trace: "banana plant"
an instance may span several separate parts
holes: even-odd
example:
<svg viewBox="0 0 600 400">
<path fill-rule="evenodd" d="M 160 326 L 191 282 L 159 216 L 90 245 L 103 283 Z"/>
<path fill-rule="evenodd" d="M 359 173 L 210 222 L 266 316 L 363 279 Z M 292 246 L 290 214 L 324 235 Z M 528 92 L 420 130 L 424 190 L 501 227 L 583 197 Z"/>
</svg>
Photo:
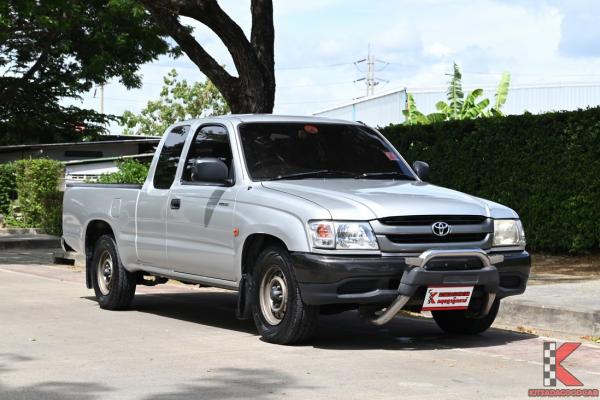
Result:
<svg viewBox="0 0 600 400">
<path fill-rule="evenodd" d="M 503 73 L 495 94 L 495 104 L 489 110 L 490 102 L 489 98 L 478 100 L 483 94 L 483 89 L 479 88 L 472 91 L 467 94 L 466 99 L 462 87 L 462 75 L 457 64 L 454 63 L 448 90 L 446 93 L 448 102 L 440 101 L 436 104 L 436 108 L 437 112 L 426 115 L 418 111 L 413 94 L 407 94 L 407 100 L 406 109 L 402 111 L 406 118 L 405 123 L 410 125 L 419 124 L 427 124 L 440 121 L 453 120 L 473 119 L 481 117 L 502 116 L 501 108 L 506 103 L 510 84 L 510 75 L 507 71 Z"/>
<path fill-rule="evenodd" d="M 463 100 L 464 96 L 462 85 L 462 75 L 458 66 L 454 61 L 453 68 L 453 73 L 449 75 L 451 76 L 447 93 L 447 97 L 449 104 L 449 108 L 451 112 L 451 119 L 458 119 L 464 104 Z"/>
<path fill-rule="evenodd" d="M 413 94 L 407 94 L 406 107 L 402 112 L 405 117 L 405 123 L 408 125 L 426 124 L 430 123 L 427 116 L 422 113 L 417 109 Z"/>
<path fill-rule="evenodd" d="M 490 99 L 484 99 L 478 102 L 477 99 L 484 94 L 482 89 L 476 89 L 469 93 L 463 104 L 463 106 L 460 112 L 459 119 L 473 119 L 485 115 L 485 109 L 490 105 Z"/>
<path fill-rule="evenodd" d="M 496 91 L 495 98 L 495 102 L 494 106 L 490 110 L 491 115 L 496 116 L 502 116 L 503 114 L 501 111 L 502 106 L 506 103 L 508 95 L 510 83 L 510 75 L 508 72 L 504 72 L 502 75 Z"/>
</svg>

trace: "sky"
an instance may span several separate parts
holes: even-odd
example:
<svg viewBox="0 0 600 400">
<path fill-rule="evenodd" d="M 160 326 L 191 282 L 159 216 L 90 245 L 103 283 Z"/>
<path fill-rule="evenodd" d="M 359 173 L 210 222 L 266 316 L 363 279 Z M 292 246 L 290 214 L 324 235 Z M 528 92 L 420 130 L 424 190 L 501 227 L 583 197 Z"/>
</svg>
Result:
<svg viewBox="0 0 600 400">
<path fill-rule="evenodd" d="M 600 2 L 596 0 L 361 0 L 274 0 L 276 81 L 277 87 L 274 113 L 305 115 L 346 103 L 366 94 L 365 82 L 354 82 L 365 75 L 365 65 L 353 63 L 366 57 L 368 46 L 379 61 L 376 75 L 382 80 L 375 90 L 376 94 L 403 88 L 412 90 L 445 88 L 454 60 L 461 66 L 465 88 L 495 86 L 503 70 L 511 73 L 513 86 L 539 85 L 562 83 L 600 83 Z M 158 98 L 164 76 L 172 67 L 189 82 L 206 79 L 185 55 L 176 59 L 165 56 L 142 67 L 143 85 L 141 89 L 127 90 L 115 80 L 105 87 L 105 112 L 120 115 L 126 110 L 139 112 L 148 101 Z M 236 74 L 231 58 L 217 36 L 205 27 L 191 20 L 184 20 L 195 28 L 194 33 L 201 44 L 232 73 Z M 248 34 L 251 26 L 250 0 L 223 0 L 219 3 Z M 80 105 L 99 110 L 99 91 L 94 90 L 85 94 Z M 120 128 L 115 125 L 109 129 L 114 133 L 120 133 Z"/>
</svg>

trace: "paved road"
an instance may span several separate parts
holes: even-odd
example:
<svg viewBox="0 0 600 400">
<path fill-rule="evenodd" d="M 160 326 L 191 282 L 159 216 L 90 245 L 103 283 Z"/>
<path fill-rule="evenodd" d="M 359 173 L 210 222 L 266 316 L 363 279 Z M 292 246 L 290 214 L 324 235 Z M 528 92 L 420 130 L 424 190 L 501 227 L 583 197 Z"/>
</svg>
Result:
<svg viewBox="0 0 600 400">
<path fill-rule="evenodd" d="M 132 311 L 114 312 L 100 310 L 83 283 L 83 273 L 68 268 L 19 264 L 17 259 L 0 259 L 0 399 L 233 399 L 350 399 L 441 398 L 446 399 L 485 398 L 527 398 L 527 388 L 542 388 L 542 343 L 544 338 L 495 329 L 471 339 L 447 337 L 429 320 L 398 318 L 386 327 L 378 328 L 361 323 L 353 312 L 321 318 L 319 336 L 309 346 L 285 347 L 264 343 L 257 337 L 252 322 L 236 320 L 234 316 L 235 295 L 224 291 L 168 286 L 141 289 Z M 584 345 L 564 363 L 588 387 L 600 387 L 600 346 Z"/>
</svg>

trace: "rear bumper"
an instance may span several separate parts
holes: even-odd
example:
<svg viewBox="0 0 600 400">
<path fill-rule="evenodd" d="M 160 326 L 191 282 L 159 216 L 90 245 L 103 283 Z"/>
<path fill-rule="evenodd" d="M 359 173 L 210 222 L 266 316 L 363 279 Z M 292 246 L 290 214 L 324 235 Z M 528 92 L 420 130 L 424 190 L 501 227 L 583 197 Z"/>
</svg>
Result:
<svg viewBox="0 0 600 400">
<path fill-rule="evenodd" d="M 312 305 L 343 304 L 358 304 L 387 305 L 400 295 L 413 297 L 418 304 L 420 292 L 424 293 L 424 288 L 430 285 L 464 285 L 475 286 L 480 294 L 493 294 L 500 298 L 524 293 L 530 270 L 530 255 L 525 251 L 492 253 L 504 256 L 504 260 L 491 265 L 473 266 L 467 258 L 461 259 L 457 266 L 451 266 L 447 269 L 443 266 L 425 265 L 420 268 L 408 263 L 406 257 L 386 256 L 372 256 L 358 257 L 321 255 L 312 253 L 293 253 L 292 258 L 302 297 L 305 303 Z"/>
</svg>

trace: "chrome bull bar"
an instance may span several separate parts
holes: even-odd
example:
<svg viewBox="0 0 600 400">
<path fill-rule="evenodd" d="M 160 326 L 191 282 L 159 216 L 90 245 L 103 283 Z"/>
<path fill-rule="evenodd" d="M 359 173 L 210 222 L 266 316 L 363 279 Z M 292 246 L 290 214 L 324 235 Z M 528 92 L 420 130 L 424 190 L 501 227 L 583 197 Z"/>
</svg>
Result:
<svg viewBox="0 0 600 400">
<path fill-rule="evenodd" d="M 405 262 L 409 267 L 423 269 L 431 261 L 437 258 L 468 257 L 472 257 L 480 259 L 484 268 L 488 268 L 504 261 L 504 255 L 490 255 L 480 249 L 449 249 L 447 250 L 428 250 L 424 252 L 417 257 L 406 257 Z M 398 313 L 408 302 L 416 290 L 416 286 L 411 294 L 399 294 L 395 300 L 379 315 L 375 317 L 372 321 L 375 325 L 382 325 L 387 323 L 398 314 Z M 496 298 L 496 293 L 490 293 L 487 293 L 487 301 L 480 315 L 484 316 L 488 314 Z M 401 287 L 405 277 L 404 275 L 399 287 Z M 449 273 L 454 272 L 450 270 Z"/>
</svg>

